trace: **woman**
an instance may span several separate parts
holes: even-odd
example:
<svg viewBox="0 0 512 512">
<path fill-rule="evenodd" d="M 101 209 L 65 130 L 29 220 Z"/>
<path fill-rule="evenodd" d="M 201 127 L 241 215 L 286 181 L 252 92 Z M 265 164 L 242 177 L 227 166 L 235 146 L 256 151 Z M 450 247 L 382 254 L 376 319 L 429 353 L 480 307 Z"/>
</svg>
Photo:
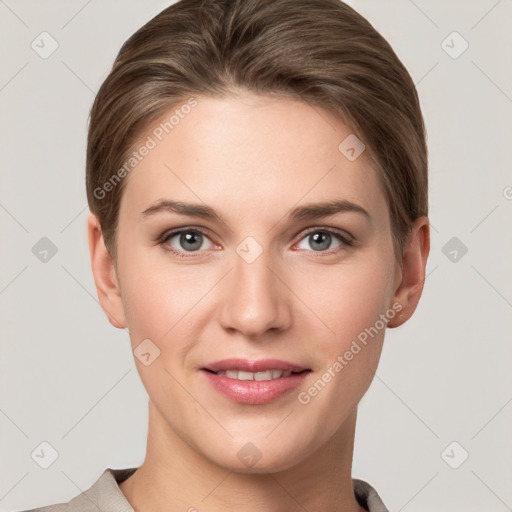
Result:
<svg viewBox="0 0 512 512">
<path fill-rule="evenodd" d="M 386 329 L 404 324 L 414 312 L 422 292 L 429 247 L 426 139 L 415 84 L 390 46 L 365 19 L 339 0 L 181 0 L 161 12 L 125 42 L 91 109 L 87 154 L 88 233 L 93 275 L 102 309 L 115 327 L 128 329 L 138 371 L 149 396 L 147 454 L 140 468 L 107 469 L 91 488 L 59 508 L 48 506 L 38 510 L 152 511 L 289 510 L 387 511 L 383 502 L 370 483 L 350 477 L 358 402 L 368 389 L 378 364 Z"/>
</svg>

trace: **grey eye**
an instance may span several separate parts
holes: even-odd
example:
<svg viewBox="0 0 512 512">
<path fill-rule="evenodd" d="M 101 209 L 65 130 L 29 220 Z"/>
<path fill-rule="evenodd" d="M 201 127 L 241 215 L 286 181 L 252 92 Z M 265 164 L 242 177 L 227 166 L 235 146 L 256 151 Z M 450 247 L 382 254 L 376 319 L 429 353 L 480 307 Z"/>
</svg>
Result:
<svg viewBox="0 0 512 512">
<path fill-rule="evenodd" d="M 332 246 L 332 242 L 337 242 L 339 246 L 341 242 L 336 235 L 323 231 L 317 231 L 308 234 L 303 238 L 298 247 L 302 249 L 317 251 L 323 251 L 336 248 L 338 246 Z M 309 247 L 305 247 L 303 244 L 306 242 Z"/>
<path fill-rule="evenodd" d="M 186 250 L 190 250 L 194 251 L 200 249 L 202 242 L 202 235 L 198 233 L 182 233 L 179 240 L 181 247 Z"/>
<path fill-rule="evenodd" d="M 196 231 L 182 231 L 181 233 L 177 233 L 173 235 L 168 238 L 167 243 L 179 251 L 193 252 L 206 248 L 202 246 L 207 242 L 208 238 L 201 233 Z"/>
</svg>

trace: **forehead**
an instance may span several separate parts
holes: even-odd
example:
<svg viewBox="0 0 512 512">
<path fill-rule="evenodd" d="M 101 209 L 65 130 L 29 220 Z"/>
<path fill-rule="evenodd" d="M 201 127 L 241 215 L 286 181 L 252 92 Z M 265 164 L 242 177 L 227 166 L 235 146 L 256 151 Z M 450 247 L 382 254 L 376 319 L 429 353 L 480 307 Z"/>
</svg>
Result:
<svg viewBox="0 0 512 512">
<path fill-rule="evenodd" d="M 357 157 L 363 146 L 347 126 L 326 110 L 296 100 L 243 93 L 219 98 L 196 96 L 195 103 L 185 101 L 176 105 L 144 130 L 134 147 L 135 151 L 145 145 L 151 148 L 130 172 L 126 179 L 121 208 L 129 206 L 131 210 L 143 211 L 151 201 L 168 198 L 212 203 L 221 208 L 229 208 L 243 215 L 245 210 L 260 211 L 263 206 L 273 211 L 292 206 L 300 201 L 309 202 L 334 197 L 355 201 L 375 213 L 386 206 L 380 183 L 365 151 Z"/>
</svg>

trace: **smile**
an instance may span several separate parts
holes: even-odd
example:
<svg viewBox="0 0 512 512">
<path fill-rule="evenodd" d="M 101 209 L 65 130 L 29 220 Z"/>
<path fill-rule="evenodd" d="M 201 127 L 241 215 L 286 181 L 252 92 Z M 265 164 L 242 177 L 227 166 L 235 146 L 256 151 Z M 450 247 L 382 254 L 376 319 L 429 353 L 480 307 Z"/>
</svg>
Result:
<svg viewBox="0 0 512 512">
<path fill-rule="evenodd" d="M 243 357 L 236 357 L 208 363 L 200 369 L 213 389 L 228 400 L 249 405 L 260 405 L 269 403 L 288 394 L 293 390 L 302 385 L 305 379 L 313 370 L 297 363 L 273 358 L 259 359 L 254 360 Z"/>
<path fill-rule="evenodd" d="M 266 381 L 290 376 L 292 373 L 291 371 L 275 370 L 261 371 L 257 372 L 253 372 L 238 370 L 228 370 L 216 372 L 215 371 L 216 375 L 220 375 L 239 380 L 246 381 L 256 380 L 257 381 Z"/>
</svg>

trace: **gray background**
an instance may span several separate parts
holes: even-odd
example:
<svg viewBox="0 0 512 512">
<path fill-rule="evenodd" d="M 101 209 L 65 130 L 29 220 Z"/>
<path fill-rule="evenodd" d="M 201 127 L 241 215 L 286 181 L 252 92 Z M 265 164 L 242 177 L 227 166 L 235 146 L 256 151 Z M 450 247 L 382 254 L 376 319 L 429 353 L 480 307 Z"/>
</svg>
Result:
<svg viewBox="0 0 512 512">
<path fill-rule="evenodd" d="M 424 293 L 415 316 L 401 328 L 389 330 L 375 380 L 360 405 L 353 474 L 372 483 L 391 511 L 512 511 L 512 388 L 510 384 L 511 353 L 512 261 L 511 215 L 512 207 L 511 143 L 512 121 L 512 2 L 508 0 L 399 0 L 387 1 L 351 0 L 351 4 L 387 38 L 417 83 L 428 132 L 430 159 L 430 217 L 432 224 L 432 244 Z M 87 117 L 95 94 L 126 37 L 172 2 L 164 1 L 69 1 L 0 0 L 0 153 L 1 157 L 0 366 L 0 511 L 8 511 L 65 501 L 89 487 L 106 467 L 139 466 L 145 453 L 147 422 L 147 396 L 136 371 L 127 333 L 111 327 L 98 304 L 90 270 L 85 228 L 87 213 L 84 178 Z M 45 30 L 59 43 L 56 51 L 44 60 L 30 45 Z M 46 440 L 60 455 L 48 469 L 40 468 L 31 455 Z M 51 240 L 58 252 L 43 262 L 31 251 L 43 236 Z M 450 34 L 456 30 L 470 46 L 457 59 L 464 41 Z"/>
</svg>

